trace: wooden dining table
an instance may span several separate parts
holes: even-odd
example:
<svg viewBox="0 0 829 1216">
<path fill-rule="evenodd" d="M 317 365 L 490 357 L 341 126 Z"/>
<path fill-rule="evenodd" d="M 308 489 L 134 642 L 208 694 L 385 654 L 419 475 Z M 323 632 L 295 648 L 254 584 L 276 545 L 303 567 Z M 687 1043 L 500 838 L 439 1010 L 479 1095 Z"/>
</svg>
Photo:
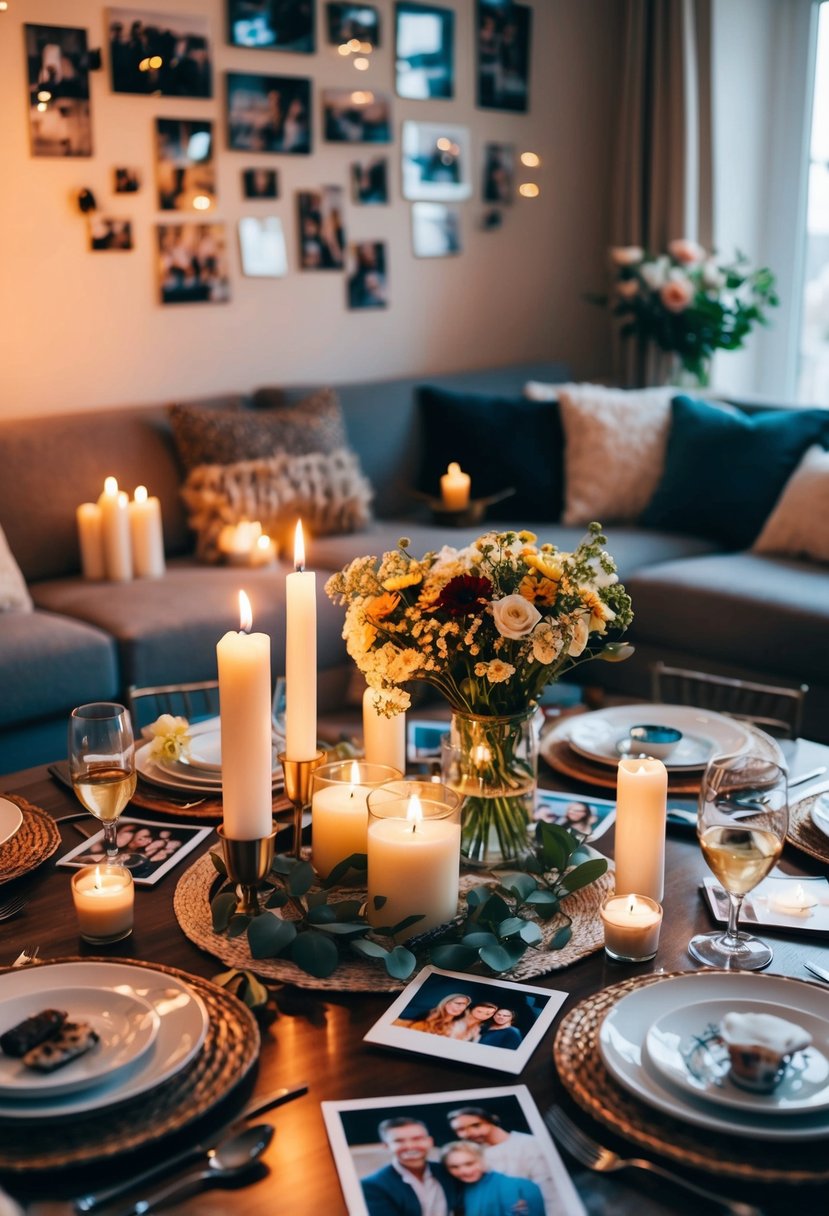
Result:
<svg viewBox="0 0 829 1216">
<path fill-rule="evenodd" d="M 67 1198 L 119 1180 L 212 1133 L 231 1120 L 250 1095 L 307 1083 L 308 1094 L 260 1118 L 273 1123 L 277 1132 L 262 1159 L 267 1175 L 240 1189 L 206 1191 L 170 1210 L 201 1216 L 279 1216 L 335 1216 L 347 1212 L 319 1106 L 322 1101 L 463 1090 L 519 1083 L 527 1086 L 541 1112 L 557 1101 L 586 1129 L 627 1156 L 637 1155 L 634 1147 L 591 1120 L 570 1099 L 559 1082 L 553 1060 L 553 1040 L 559 1020 L 583 998 L 631 976 L 695 970 L 686 948 L 692 934 L 713 927 L 699 888 L 707 871 L 692 828 L 668 827 L 663 927 L 658 953 L 650 963 L 626 964 L 610 961 L 601 950 L 532 982 L 568 993 L 563 1008 L 519 1078 L 438 1058 L 405 1053 L 363 1043 L 363 1036 L 392 1001 L 389 993 L 354 993 L 285 986 L 274 991 L 280 1015 L 262 1030 L 261 1054 L 252 1075 L 212 1111 L 185 1130 L 131 1154 L 78 1171 L 0 1175 L 0 1185 L 38 1213 L 68 1213 Z M 13 885 L 28 896 L 23 913 L 0 925 L 0 965 L 10 965 L 24 945 L 37 945 L 40 959 L 99 956 L 150 961 L 210 979 L 227 967 L 191 943 L 179 927 L 173 909 L 174 890 L 182 874 L 198 855 L 195 851 L 153 887 L 137 888 L 133 936 L 108 948 L 86 946 L 79 938 L 70 890 L 70 870 L 54 868 L 55 857 Z M 565 1158 L 587 1210 L 593 1214 L 652 1216 L 703 1211 L 699 1201 L 668 1184 L 632 1173 L 614 1177 L 588 1171 Z M 800 1216 L 829 1211 L 829 1187 L 757 1187 L 689 1171 L 688 1176 L 723 1194 L 752 1201 L 768 1212 L 796 1211 Z M 45 766 L 0 777 L 0 791 L 18 795 L 57 818 L 79 808 L 73 794 L 51 778 Z M 770 972 L 808 980 L 803 964 L 806 957 L 829 969 L 829 944 L 821 939 L 762 931 L 775 950 Z M 825 875 L 821 863 L 787 845 L 780 865 L 792 875 Z M 790 765 L 792 774 L 829 758 L 829 749 L 805 743 Z M 64 854 L 81 839 L 74 822 L 60 824 Z M 574 791 L 576 785 L 547 771 L 547 786 Z M 597 841 L 597 847 L 612 857 L 613 830 Z M 814 1153 L 826 1155 L 827 1141 L 818 1141 Z M 200 851 L 217 843 L 212 832 Z M 757 1161 L 762 1161 L 763 1143 L 756 1142 Z M 89 831 L 96 826 L 91 819 L 79 823 Z"/>
</svg>

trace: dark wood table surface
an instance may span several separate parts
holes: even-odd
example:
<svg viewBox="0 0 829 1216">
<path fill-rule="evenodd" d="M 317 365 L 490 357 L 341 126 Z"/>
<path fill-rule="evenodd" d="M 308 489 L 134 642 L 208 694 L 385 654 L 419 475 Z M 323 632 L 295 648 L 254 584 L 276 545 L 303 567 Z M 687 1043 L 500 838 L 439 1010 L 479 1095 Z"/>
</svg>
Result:
<svg viewBox="0 0 829 1216">
<path fill-rule="evenodd" d="M 389 1004 L 389 995 L 334 993 L 284 988 L 278 995 L 284 1011 L 263 1033 L 263 1045 L 253 1088 L 255 1094 L 307 1081 L 310 1093 L 268 1116 L 278 1130 L 263 1159 L 270 1173 L 245 1189 L 207 1191 L 172 1210 L 204 1216 L 239 1213 L 248 1216 L 275 1216 L 279 1213 L 335 1216 L 346 1211 L 320 1112 L 320 1101 L 526 1083 L 541 1111 L 560 1098 L 586 1127 L 616 1148 L 631 1150 L 580 1114 L 562 1093 L 551 1058 L 555 1022 L 520 1077 L 366 1045 L 362 1036 Z M 15 884 L 30 897 L 22 915 L 0 925 L 0 965 L 10 964 L 24 944 L 38 944 L 41 958 L 101 954 L 161 962 L 210 979 L 226 967 L 191 944 L 177 924 L 172 905 L 176 882 L 198 854 L 191 854 L 153 888 L 137 888 L 134 935 L 106 951 L 86 946 L 79 940 L 70 893 L 70 871 L 55 869 L 52 860 Z M 699 883 L 708 872 L 691 830 L 669 828 L 663 927 L 658 956 L 650 963 L 633 966 L 611 963 L 600 950 L 567 969 L 535 982 L 569 993 L 562 1014 L 587 995 L 635 974 L 694 969 L 685 947 L 693 932 L 713 927 L 699 894 Z M 251 1085 L 173 1141 L 77 1175 L 0 1176 L 0 1184 L 22 1199 L 60 1199 L 118 1179 L 228 1121 L 251 1091 Z M 632 1172 L 616 1178 L 592 1174 L 569 1162 L 579 1192 L 590 1212 L 645 1216 L 713 1210 L 675 1189 Z M 718 1191 L 762 1204 L 764 1211 L 796 1210 L 800 1215 L 829 1211 L 829 1189 L 764 1188 L 757 1194 L 698 1174 L 696 1179 Z M 16 793 L 56 816 L 79 809 L 72 794 L 57 784 L 43 766 L 0 778 L 0 791 Z M 802 963 L 806 956 L 829 968 L 829 946 L 810 938 L 763 933 L 774 946 L 773 972 L 808 979 Z M 825 867 L 787 846 L 780 865 L 791 874 L 825 874 Z M 793 774 L 829 757 L 829 749 L 803 744 L 790 766 Z M 72 823 L 61 824 L 64 852 L 81 839 Z M 558 789 L 569 786 L 548 771 L 544 783 Z M 612 833 L 598 841 L 602 850 L 612 855 Z M 825 1156 L 827 1142 L 817 1142 L 814 1151 Z M 68 1207 L 48 1204 L 56 1213 Z"/>
</svg>

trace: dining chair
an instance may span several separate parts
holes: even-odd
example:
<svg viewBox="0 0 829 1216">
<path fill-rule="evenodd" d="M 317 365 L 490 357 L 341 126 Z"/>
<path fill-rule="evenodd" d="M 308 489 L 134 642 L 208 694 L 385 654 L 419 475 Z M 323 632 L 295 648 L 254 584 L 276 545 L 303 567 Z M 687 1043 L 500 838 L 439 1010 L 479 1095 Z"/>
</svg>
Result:
<svg viewBox="0 0 829 1216">
<path fill-rule="evenodd" d="M 753 723 L 778 738 L 797 738 L 801 731 L 805 699 L 809 686 L 805 684 L 794 686 L 764 684 L 669 666 L 658 660 L 650 666 L 652 701 L 661 703 L 687 705 L 724 714 Z"/>
<path fill-rule="evenodd" d="M 219 712 L 218 680 L 150 686 L 130 686 L 127 695 L 127 706 L 131 714 L 136 735 L 145 726 L 153 722 L 163 713 L 186 717 L 191 722 L 216 716 Z"/>
</svg>

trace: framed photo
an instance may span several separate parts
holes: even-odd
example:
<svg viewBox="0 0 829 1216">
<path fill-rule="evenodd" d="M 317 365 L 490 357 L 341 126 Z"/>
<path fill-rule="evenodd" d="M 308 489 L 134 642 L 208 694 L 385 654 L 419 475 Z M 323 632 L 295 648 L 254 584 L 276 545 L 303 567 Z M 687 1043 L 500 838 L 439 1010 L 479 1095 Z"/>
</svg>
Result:
<svg viewBox="0 0 829 1216">
<path fill-rule="evenodd" d="M 367 1216 L 381 1210 L 413 1211 L 407 1173 L 416 1179 L 427 1171 L 443 1191 L 447 1211 L 522 1213 L 526 1216 L 584 1216 L 585 1210 L 526 1086 L 514 1086 L 324 1102 L 320 1104 L 349 1216 Z"/>
<path fill-rule="evenodd" d="M 372 49 L 380 47 L 380 22 L 378 10 L 370 5 L 358 3 L 327 3 L 328 42 L 333 45 L 343 45 L 353 41 L 370 45 Z"/>
<path fill-rule="evenodd" d="M 415 202 L 412 206 L 412 226 L 413 252 L 416 257 L 443 257 L 461 253 L 460 216 L 460 207 L 450 204 L 423 202 Z"/>
<path fill-rule="evenodd" d="M 35 157 L 92 157 L 92 144 L 87 36 L 85 29 L 28 24 L 24 25 L 31 153 Z"/>
<path fill-rule="evenodd" d="M 252 152 L 274 152 L 296 154 L 306 154 L 311 152 L 311 81 L 307 78 L 245 74 L 230 72 L 227 76 L 228 133 L 230 149 Z"/>
<path fill-rule="evenodd" d="M 314 0 L 227 0 L 229 31 L 229 43 L 234 46 L 258 48 L 313 54 L 315 46 Z"/>
<path fill-rule="evenodd" d="M 343 219 L 343 189 L 339 186 L 323 186 L 316 190 L 298 192 L 299 235 L 300 243 L 300 267 L 304 270 L 343 270 L 345 262 L 345 235 Z"/>
<path fill-rule="evenodd" d="M 568 993 L 491 979 L 479 979 L 466 974 L 445 971 L 429 966 L 416 976 L 365 1036 L 365 1041 L 517 1074 L 523 1070 L 567 997 Z"/>
<path fill-rule="evenodd" d="M 359 143 L 389 143 L 392 137 L 390 100 L 387 95 L 369 90 L 323 89 L 322 94 L 324 138 L 332 142 Z"/>
<path fill-rule="evenodd" d="M 482 197 L 484 202 L 493 204 L 508 205 L 514 201 L 516 156 L 514 144 L 486 143 L 484 149 L 484 156 L 482 190 Z"/>
<path fill-rule="evenodd" d="M 225 228 L 223 224 L 188 223 L 157 225 L 159 279 L 162 304 L 226 302 L 230 299 L 230 288 Z"/>
<path fill-rule="evenodd" d="M 366 205 L 387 204 L 389 200 L 388 179 L 388 159 L 383 156 L 366 161 L 352 162 L 350 169 L 352 200 L 355 204 Z"/>
<path fill-rule="evenodd" d="M 349 245 L 347 267 L 347 301 L 349 309 L 383 309 L 388 306 L 387 289 L 387 255 L 385 242 L 359 242 Z"/>
<path fill-rule="evenodd" d="M 213 827 L 195 827 L 174 823 L 157 823 L 123 816 L 118 822 L 117 840 L 119 848 L 140 854 L 144 860 L 131 871 L 135 884 L 146 886 L 155 884 L 211 833 Z M 100 831 L 65 854 L 57 863 L 57 867 L 74 868 L 106 862 L 103 831 Z"/>
<path fill-rule="evenodd" d="M 135 193 L 140 190 L 141 182 L 141 174 L 140 170 L 130 167 L 116 167 L 113 172 L 113 188 L 115 193 Z"/>
<path fill-rule="evenodd" d="M 277 216 L 254 217 L 248 216 L 239 220 L 238 225 L 242 270 L 244 275 L 252 277 L 282 277 L 288 273 L 287 255 L 282 223 Z"/>
<path fill-rule="evenodd" d="M 132 221 L 128 219 L 119 219 L 107 217 L 98 214 L 94 214 L 89 217 L 90 250 L 95 251 L 105 251 L 112 250 L 127 251 L 133 249 Z"/>
<path fill-rule="evenodd" d="M 142 9 L 117 7 L 108 10 L 108 33 L 112 88 L 114 92 L 150 95 L 208 98 L 213 96 L 213 64 L 208 22 L 205 17 L 193 14 L 179 15 L 149 12 Z"/>
<path fill-rule="evenodd" d="M 160 119 L 156 120 L 156 160 L 159 210 L 204 211 L 211 209 L 215 203 L 215 170 L 213 160 L 212 122 L 205 120 Z"/>
<path fill-rule="evenodd" d="M 276 170 L 267 168 L 249 168 L 242 171 L 243 198 L 248 199 L 276 199 L 278 195 L 278 176 Z"/>
<path fill-rule="evenodd" d="M 454 10 L 428 4 L 397 2 L 396 7 L 396 90 L 398 96 L 409 99 L 450 98 L 454 97 Z"/>
<path fill-rule="evenodd" d="M 484 108 L 522 112 L 527 111 L 529 102 L 529 70 L 531 23 L 532 10 L 527 6 L 510 0 L 477 0 L 477 105 Z"/>
<path fill-rule="evenodd" d="M 594 797 L 581 799 L 574 795 L 538 789 L 534 819 L 573 828 L 579 832 L 588 833 L 590 841 L 594 841 L 604 834 L 616 820 L 616 802 Z"/>
<path fill-rule="evenodd" d="M 402 125 L 402 188 L 404 198 L 412 200 L 450 201 L 468 198 L 471 193 L 470 154 L 470 141 L 468 128 L 451 124 L 405 121 Z"/>
</svg>

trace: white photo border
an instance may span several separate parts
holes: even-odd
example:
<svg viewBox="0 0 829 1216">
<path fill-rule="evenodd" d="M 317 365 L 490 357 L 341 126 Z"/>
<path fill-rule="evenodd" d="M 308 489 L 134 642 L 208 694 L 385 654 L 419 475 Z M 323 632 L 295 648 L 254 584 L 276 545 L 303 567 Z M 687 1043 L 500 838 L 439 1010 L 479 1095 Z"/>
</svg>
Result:
<svg viewBox="0 0 829 1216">
<path fill-rule="evenodd" d="M 405 199 L 415 201 L 449 202 L 468 199 L 472 194 L 471 147 L 470 128 L 452 123 L 441 123 L 407 120 L 402 123 L 401 147 L 402 193 Z M 422 168 L 417 159 L 422 152 L 422 141 L 436 140 L 446 137 L 459 146 L 460 179 L 456 182 L 423 180 Z"/>
<path fill-rule="evenodd" d="M 186 833 L 189 838 L 157 870 L 147 877 L 134 876 L 134 884 L 141 886 L 153 886 L 172 869 L 186 854 L 190 852 L 214 830 L 212 826 L 199 827 L 180 823 L 149 821 L 128 816 L 122 816 L 117 823 L 121 826 L 128 824 L 151 828 L 157 834 L 162 831 L 172 830 L 181 834 Z M 93 845 L 103 841 L 104 835 L 102 829 L 86 839 L 59 859 L 56 863 L 57 868 L 80 868 L 93 863 L 74 859 L 88 852 Z M 100 864 L 106 864 L 105 859 Z"/>
</svg>

